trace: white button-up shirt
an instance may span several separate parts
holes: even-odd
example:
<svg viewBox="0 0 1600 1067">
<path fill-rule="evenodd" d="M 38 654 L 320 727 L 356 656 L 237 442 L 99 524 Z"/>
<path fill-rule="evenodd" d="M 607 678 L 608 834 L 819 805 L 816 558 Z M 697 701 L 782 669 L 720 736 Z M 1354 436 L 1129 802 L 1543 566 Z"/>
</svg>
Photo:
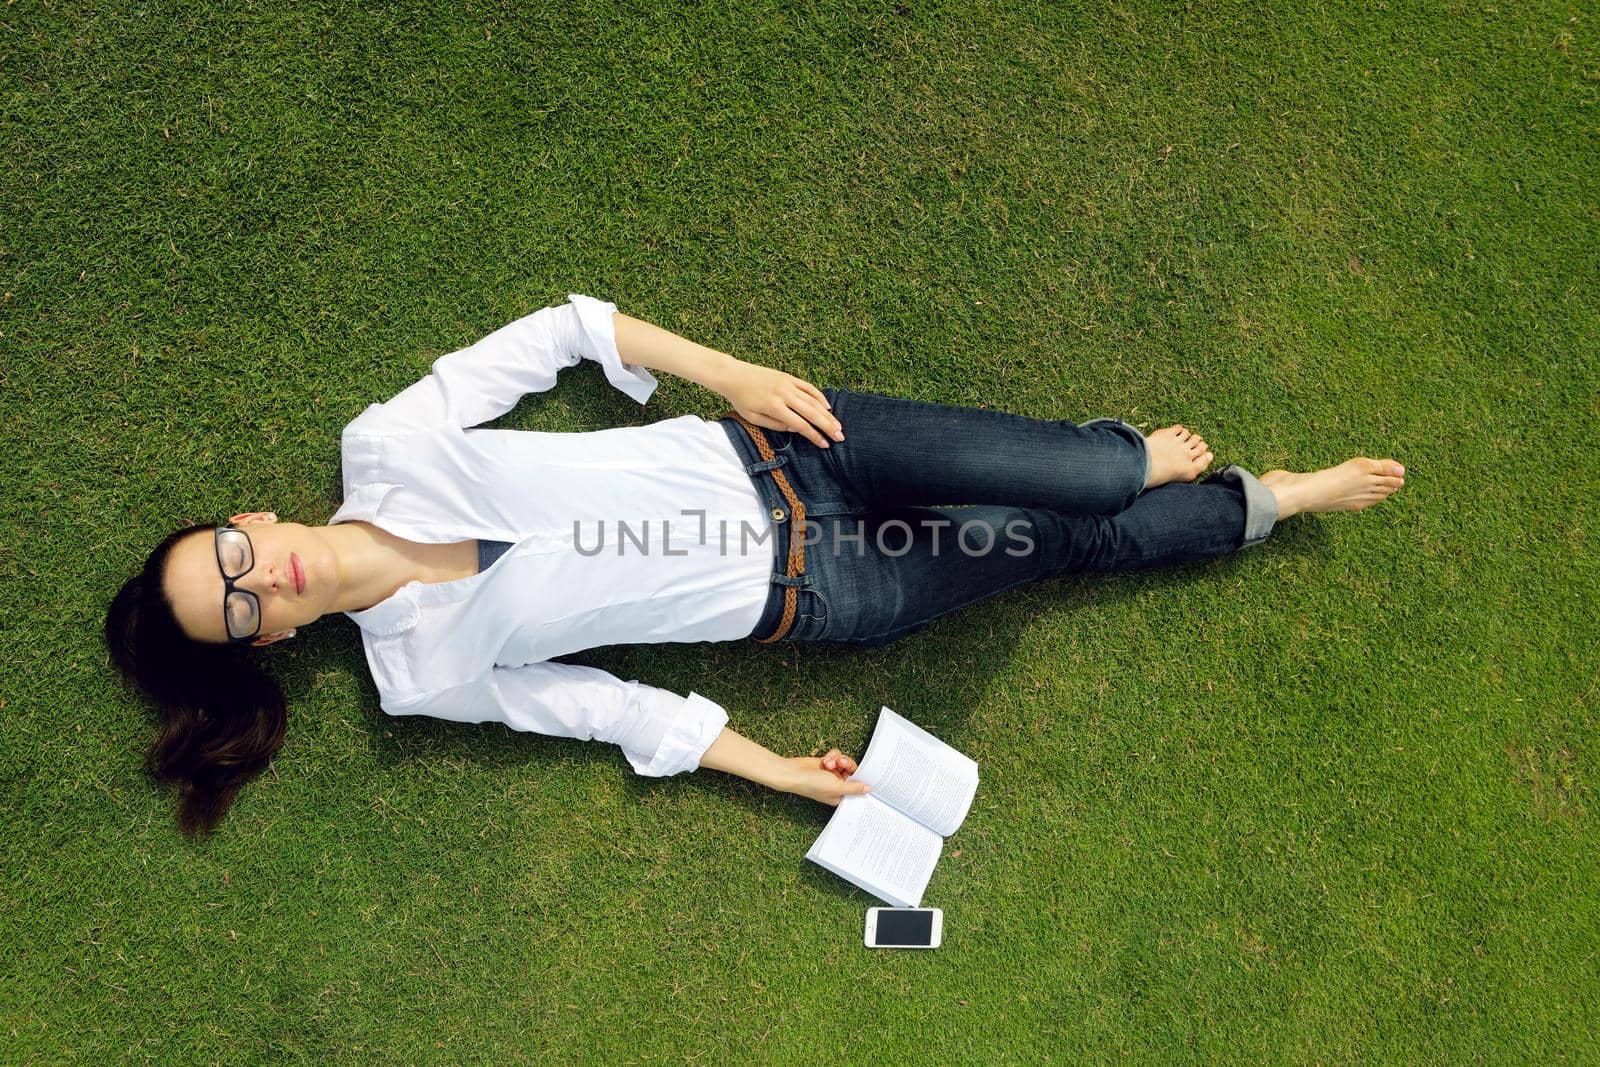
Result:
<svg viewBox="0 0 1600 1067">
<path fill-rule="evenodd" d="M 576 434 L 471 428 L 511 410 L 523 394 L 551 389 L 559 370 L 587 357 L 601 364 L 610 383 L 643 404 L 658 384 L 648 370 L 624 363 L 614 343 L 613 304 L 570 293 L 568 303 L 535 312 L 432 364 L 431 372 L 386 403 L 370 405 L 341 432 L 345 501 L 328 524 L 361 519 L 405 539 L 432 544 L 485 538 L 515 545 L 479 575 L 442 583 L 411 582 L 371 608 L 346 613 L 362 630 L 365 655 L 386 712 L 472 722 L 497 721 L 517 730 L 617 743 L 637 773 L 656 777 L 694 769 L 728 718 L 720 705 L 692 691 L 686 697 L 584 666 L 551 662 L 552 657 L 610 644 L 739 639 L 751 634 L 763 610 L 774 565 L 770 519 L 721 425 L 690 415 L 639 426 Z"/>
</svg>

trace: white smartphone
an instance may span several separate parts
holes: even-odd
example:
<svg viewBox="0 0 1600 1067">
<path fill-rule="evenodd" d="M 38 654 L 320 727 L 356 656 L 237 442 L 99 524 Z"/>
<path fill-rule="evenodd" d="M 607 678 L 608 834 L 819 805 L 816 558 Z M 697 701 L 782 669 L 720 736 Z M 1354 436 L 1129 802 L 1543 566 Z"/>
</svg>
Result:
<svg viewBox="0 0 1600 1067">
<path fill-rule="evenodd" d="M 864 943 L 867 947 L 907 948 L 938 948 L 942 938 L 942 910 L 937 908 L 907 908 L 873 907 L 866 912 Z"/>
</svg>

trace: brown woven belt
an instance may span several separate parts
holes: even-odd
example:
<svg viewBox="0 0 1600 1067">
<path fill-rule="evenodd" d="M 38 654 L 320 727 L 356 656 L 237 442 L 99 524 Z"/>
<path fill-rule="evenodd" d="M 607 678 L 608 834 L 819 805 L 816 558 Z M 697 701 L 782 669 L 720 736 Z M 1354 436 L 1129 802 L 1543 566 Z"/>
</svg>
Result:
<svg viewBox="0 0 1600 1067">
<path fill-rule="evenodd" d="M 805 507 L 793 490 L 781 468 L 774 467 L 770 472 L 781 494 L 789 505 L 790 531 L 786 573 L 791 579 L 804 574 L 804 539 L 796 534 L 796 528 L 805 522 Z M 785 586 L 784 608 L 781 619 L 773 634 L 764 638 L 755 638 L 759 643 L 777 642 L 791 629 L 796 615 L 798 592 L 794 585 Z M 764 462 L 774 460 L 774 452 L 768 443 L 762 430 L 734 411 L 730 411 L 728 416 L 733 418 L 747 431 Z M 773 519 L 779 523 L 783 520 L 782 509 L 773 509 Z"/>
</svg>

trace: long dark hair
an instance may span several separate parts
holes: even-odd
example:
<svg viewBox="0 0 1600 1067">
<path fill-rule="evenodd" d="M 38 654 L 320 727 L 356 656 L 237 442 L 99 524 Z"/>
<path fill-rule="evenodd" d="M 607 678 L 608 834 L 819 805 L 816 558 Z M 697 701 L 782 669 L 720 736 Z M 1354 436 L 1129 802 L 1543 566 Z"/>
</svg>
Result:
<svg viewBox="0 0 1600 1067">
<path fill-rule="evenodd" d="M 154 778 L 179 783 L 178 825 L 191 838 L 205 837 L 220 820 L 243 785 L 263 768 L 282 744 L 286 728 L 286 707 L 281 688 L 256 662 L 250 646 L 201 642 L 184 635 L 161 583 L 172 547 L 185 537 L 214 527 L 198 524 L 170 534 L 150 553 L 141 570 L 124 584 L 111 603 L 105 621 L 105 641 L 116 669 L 158 707 L 163 721 L 161 732 L 146 754 L 146 768 Z"/>
</svg>

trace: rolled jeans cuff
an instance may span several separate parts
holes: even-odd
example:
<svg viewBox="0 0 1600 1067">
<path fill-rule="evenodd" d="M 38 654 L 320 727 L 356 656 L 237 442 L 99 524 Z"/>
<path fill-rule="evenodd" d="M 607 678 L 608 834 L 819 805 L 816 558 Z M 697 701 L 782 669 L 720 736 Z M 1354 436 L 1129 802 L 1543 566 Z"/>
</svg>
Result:
<svg viewBox="0 0 1600 1067">
<path fill-rule="evenodd" d="M 1214 479 L 1234 484 L 1243 494 L 1245 509 L 1245 523 L 1244 538 L 1240 548 L 1247 548 L 1264 541 L 1272 531 L 1279 516 L 1276 495 L 1248 471 L 1236 465 L 1230 465 L 1213 475 Z"/>
</svg>

